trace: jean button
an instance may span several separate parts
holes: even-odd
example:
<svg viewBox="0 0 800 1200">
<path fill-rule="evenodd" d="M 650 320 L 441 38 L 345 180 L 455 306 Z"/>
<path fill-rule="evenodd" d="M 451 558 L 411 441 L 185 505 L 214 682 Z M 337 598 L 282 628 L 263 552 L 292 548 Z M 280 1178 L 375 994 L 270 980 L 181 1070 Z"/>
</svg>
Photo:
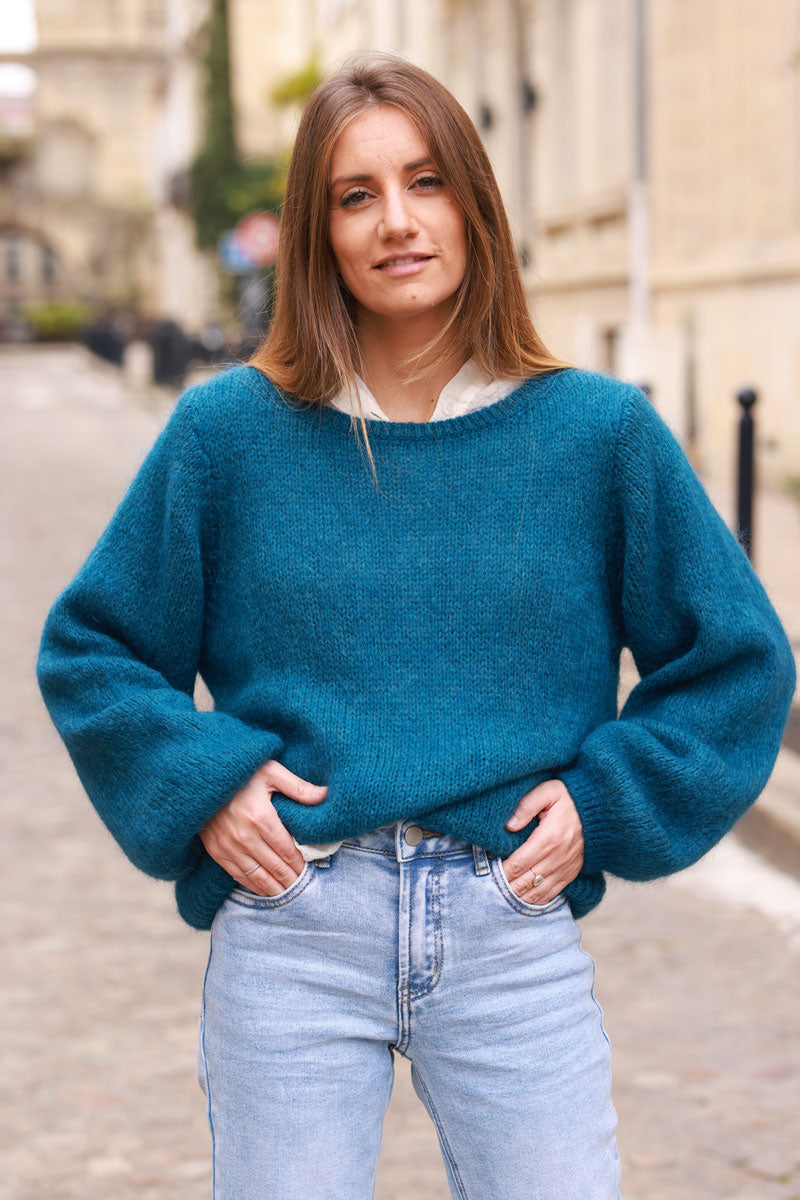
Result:
<svg viewBox="0 0 800 1200">
<path fill-rule="evenodd" d="M 418 845 L 421 841 L 423 836 L 421 828 L 416 825 L 411 825 L 405 832 L 404 836 L 405 840 L 409 845 L 414 846 Z"/>
</svg>

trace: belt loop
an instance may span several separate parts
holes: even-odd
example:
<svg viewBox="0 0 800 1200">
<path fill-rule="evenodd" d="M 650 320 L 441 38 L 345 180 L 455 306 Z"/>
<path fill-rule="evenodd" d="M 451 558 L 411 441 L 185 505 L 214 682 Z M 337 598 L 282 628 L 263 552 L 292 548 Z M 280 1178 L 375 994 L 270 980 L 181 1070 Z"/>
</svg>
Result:
<svg viewBox="0 0 800 1200">
<path fill-rule="evenodd" d="M 482 875 L 489 872 L 489 867 L 487 855 L 485 850 L 477 845 L 473 844 L 473 852 L 475 869 L 476 875 Z"/>
</svg>

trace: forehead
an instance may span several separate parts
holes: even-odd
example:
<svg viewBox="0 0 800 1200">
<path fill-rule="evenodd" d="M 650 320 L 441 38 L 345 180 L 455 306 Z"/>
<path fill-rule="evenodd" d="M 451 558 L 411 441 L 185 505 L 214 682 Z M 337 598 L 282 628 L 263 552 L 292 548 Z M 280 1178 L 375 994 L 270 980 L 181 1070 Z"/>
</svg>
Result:
<svg viewBox="0 0 800 1200">
<path fill-rule="evenodd" d="M 382 163 L 406 162 L 426 157 L 430 154 L 427 142 L 413 121 L 397 107 L 386 105 L 369 107 L 356 116 L 346 125 L 334 144 L 331 160 L 331 175 L 339 174 L 343 165 L 363 165 L 368 169 L 374 166 L 376 161 Z"/>
</svg>

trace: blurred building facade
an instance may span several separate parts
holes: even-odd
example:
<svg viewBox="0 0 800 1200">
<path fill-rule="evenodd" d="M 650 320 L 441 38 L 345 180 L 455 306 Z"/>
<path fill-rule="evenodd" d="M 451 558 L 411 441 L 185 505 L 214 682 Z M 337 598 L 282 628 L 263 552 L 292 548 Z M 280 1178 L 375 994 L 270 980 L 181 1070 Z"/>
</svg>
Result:
<svg viewBox="0 0 800 1200">
<path fill-rule="evenodd" d="M 301 107 L 276 107 L 269 98 L 274 84 L 316 60 L 326 72 L 358 50 L 384 49 L 407 56 L 443 79 L 470 113 L 492 158 L 509 211 L 535 321 L 552 351 L 576 363 L 649 385 L 654 402 L 705 470 L 727 477 L 733 460 L 738 388 L 751 384 L 759 391 L 759 468 L 775 483 L 800 472 L 800 113 L 800 0 L 742 0 L 734 5 L 695 4 L 694 0 L 295 0 L 228 0 L 237 138 L 244 157 L 279 153 L 292 142 Z M 40 75 L 35 156 L 17 175 L 24 234 L 50 247 L 50 274 L 133 291 L 136 304 L 193 326 L 215 313 L 215 264 L 196 252 L 180 193 L 201 125 L 198 45 L 210 0 L 37 0 L 41 46 L 30 59 Z"/>
<path fill-rule="evenodd" d="M 441 78 L 467 109 L 485 142 L 505 197 L 537 326 L 553 351 L 584 367 L 605 371 L 647 385 L 654 402 L 702 468 L 723 478 L 732 472 L 740 387 L 758 390 L 759 470 L 776 484 L 800 472 L 800 186 L 800 0 L 743 0 L 735 5 L 698 5 L 692 0 L 323 0 L 303 0 L 288 13 L 258 0 L 230 0 L 234 34 L 237 106 L 246 143 L 253 152 L 268 151 L 291 136 L 298 113 L 265 114 L 265 81 L 302 65 L 312 51 L 329 70 L 357 50 L 382 49 L 405 55 Z"/>
<path fill-rule="evenodd" d="M 529 286 L 533 304 L 554 347 L 586 364 L 652 385 L 652 398 L 684 440 L 692 443 L 698 464 L 718 476 L 729 475 L 733 464 L 737 389 L 750 384 L 758 391 L 759 470 L 776 483 L 800 472 L 800 141 L 800 4 L 795 0 L 745 0 L 735 5 L 694 4 L 689 0 L 548 0 L 536 5 L 532 23 L 533 71 L 543 98 L 534 119 L 532 156 L 537 178 L 532 222 L 537 274 Z M 641 8 L 644 40 L 637 98 L 636 8 Z"/>
<path fill-rule="evenodd" d="M 6 266 L 2 296 L 3 316 L 15 316 L 28 300 L 78 298 L 149 315 L 180 315 L 191 325 L 213 316 L 218 303 L 214 262 L 195 250 L 193 228 L 181 204 L 185 175 L 199 136 L 200 108 L 199 35 L 206 18 L 206 0 L 99 0 L 87 6 L 79 0 L 37 0 L 38 47 L 29 54 L 1 57 L 27 63 L 37 74 L 30 153 L 4 172 L 0 186 L 0 229 Z"/>
</svg>

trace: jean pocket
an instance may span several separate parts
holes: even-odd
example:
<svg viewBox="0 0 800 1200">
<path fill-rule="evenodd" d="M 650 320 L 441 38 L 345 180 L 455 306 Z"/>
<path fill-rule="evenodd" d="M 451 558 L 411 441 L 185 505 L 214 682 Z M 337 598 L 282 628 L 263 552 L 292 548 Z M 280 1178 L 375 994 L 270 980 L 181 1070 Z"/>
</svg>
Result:
<svg viewBox="0 0 800 1200">
<path fill-rule="evenodd" d="M 504 902 L 518 913 L 531 916 L 538 916 L 552 912 L 566 904 L 566 894 L 562 891 L 545 904 L 532 904 L 518 896 L 511 886 L 499 855 L 489 858 L 490 869 L 492 880 Z"/>
<path fill-rule="evenodd" d="M 295 900 L 305 889 L 312 880 L 313 862 L 305 861 L 304 865 L 296 879 L 283 891 L 274 895 L 260 895 L 238 884 L 234 887 L 229 896 L 230 900 L 248 907 L 265 908 L 271 908 L 283 906 Z"/>
</svg>

